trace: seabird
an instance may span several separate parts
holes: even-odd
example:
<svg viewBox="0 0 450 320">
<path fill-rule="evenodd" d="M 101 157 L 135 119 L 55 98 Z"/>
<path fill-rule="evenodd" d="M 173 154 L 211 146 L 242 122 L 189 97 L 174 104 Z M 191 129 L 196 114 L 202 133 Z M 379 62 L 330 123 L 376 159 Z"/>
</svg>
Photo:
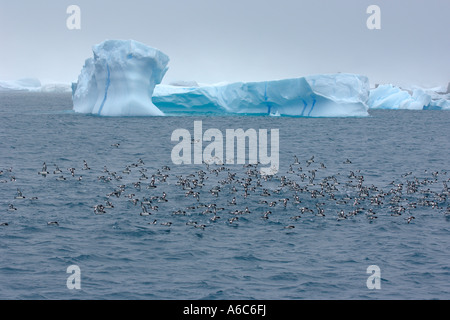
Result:
<svg viewBox="0 0 450 320">
<path fill-rule="evenodd" d="M 84 166 L 82 170 L 90 170 L 90 168 L 89 168 L 87 163 L 86 160 L 83 160 L 84 164 Z"/>
<path fill-rule="evenodd" d="M 39 174 L 44 176 L 44 177 L 50 173 L 47 171 L 47 167 L 45 162 L 44 161 L 42 171 L 37 174 Z"/>
<path fill-rule="evenodd" d="M 414 219 L 416 218 L 413 216 L 411 216 L 405 219 L 406 220 L 408 224 Z"/>
<path fill-rule="evenodd" d="M 235 217 L 233 217 L 229 219 L 228 220 L 229 224 L 231 224 L 235 221 L 239 219 L 236 215 Z"/>
<path fill-rule="evenodd" d="M 76 168 L 68 168 L 67 170 L 71 172 L 72 177 L 74 177 L 75 169 Z"/>
<path fill-rule="evenodd" d="M 268 219 L 268 216 L 273 213 L 270 211 L 266 211 L 265 213 L 264 211 L 262 218 L 264 219 Z"/>
<path fill-rule="evenodd" d="M 53 173 L 56 174 L 62 173 L 62 172 L 58 166 L 56 165 L 54 166 L 56 167 L 55 170 L 54 169 Z"/>
<path fill-rule="evenodd" d="M 148 216 L 152 214 L 148 212 L 145 206 L 145 205 L 142 204 L 141 206 L 142 210 L 140 214 L 142 216 Z"/>
<path fill-rule="evenodd" d="M 307 165 L 308 168 L 314 161 L 314 156 L 313 156 L 308 160 L 306 161 Z"/>
<path fill-rule="evenodd" d="M 114 205 L 108 200 L 107 200 L 104 207 L 105 208 L 109 209 L 114 208 Z"/>
<path fill-rule="evenodd" d="M 101 205 L 98 205 L 94 206 L 94 213 L 97 214 L 102 214 L 106 213 L 104 209 L 106 208 L 104 206 L 100 204 Z"/>
<path fill-rule="evenodd" d="M 343 220 L 348 218 L 346 216 L 344 210 L 342 210 L 338 213 L 338 217 L 337 220 Z"/>
<path fill-rule="evenodd" d="M 17 189 L 17 197 L 16 195 L 15 199 L 25 199 L 25 195 L 24 197 L 20 189 Z"/>
</svg>

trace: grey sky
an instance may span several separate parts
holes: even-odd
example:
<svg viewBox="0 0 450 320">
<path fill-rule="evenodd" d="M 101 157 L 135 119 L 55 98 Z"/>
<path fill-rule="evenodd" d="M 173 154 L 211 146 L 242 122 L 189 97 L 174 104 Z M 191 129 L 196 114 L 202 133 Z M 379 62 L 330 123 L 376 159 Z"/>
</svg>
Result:
<svg viewBox="0 0 450 320">
<path fill-rule="evenodd" d="M 85 59 L 92 56 L 92 46 L 106 39 L 133 39 L 159 49 L 170 57 L 169 70 L 162 83 L 178 80 L 192 80 L 209 83 L 224 81 L 252 81 L 288 78 L 320 73 L 349 72 L 367 75 L 372 83 L 414 84 L 427 86 L 446 85 L 450 78 L 450 1 L 444 0 L 222 0 L 130 0 L 123 1 L 103 0 L 14 0 L 0 0 L 0 80 L 12 80 L 25 77 L 36 77 L 45 82 L 67 82 L 76 81 Z M 71 3 L 81 7 L 81 30 L 67 30 L 66 25 L 66 9 Z M 381 7 L 381 30 L 367 30 L 367 6 L 375 4 Z"/>
</svg>

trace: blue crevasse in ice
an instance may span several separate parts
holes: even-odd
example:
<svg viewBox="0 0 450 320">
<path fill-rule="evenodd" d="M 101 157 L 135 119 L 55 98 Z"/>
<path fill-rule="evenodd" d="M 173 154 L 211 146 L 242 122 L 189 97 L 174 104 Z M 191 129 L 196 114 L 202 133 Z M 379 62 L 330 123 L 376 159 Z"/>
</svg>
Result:
<svg viewBox="0 0 450 320">
<path fill-rule="evenodd" d="M 78 79 L 77 84 L 73 86 L 73 110 L 82 113 L 90 113 L 105 116 L 160 116 L 165 114 L 153 104 L 151 98 L 155 85 L 159 84 L 166 73 L 169 57 L 160 51 L 133 40 L 107 40 L 93 47 L 94 57 L 87 59 Z"/>
</svg>

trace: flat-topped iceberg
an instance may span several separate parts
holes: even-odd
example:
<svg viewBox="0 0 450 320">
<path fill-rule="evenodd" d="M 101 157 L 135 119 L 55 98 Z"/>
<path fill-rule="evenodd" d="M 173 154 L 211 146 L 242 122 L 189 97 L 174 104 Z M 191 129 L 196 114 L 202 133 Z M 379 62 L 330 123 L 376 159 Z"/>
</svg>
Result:
<svg viewBox="0 0 450 320">
<path fill-rule="evenodd" d="M 87 59 L 76 84 L 73 88 L 73 110 L 82 113 L 90 113 L 105 116 L 160 116 L 165 114 L 153 104 L 151 98 L 155 85 L 159 84 L 166 73 L 169 57 L 160 51 L 133 40 L 107 40 L 93 47 L 94 57 Z"/>
<path fill-rule="evenodd" d="M 369 82 L 367 77 L 353 74 L 340 74 L 317 75 L 291 79 L 256 82 L 241 82 L 195 87 L 180 87 L 161 85 L 156 87 L 153 96 L 153 102 L 161 110 L 168 113 L 187 113 L 238 114 L 254 114 L 311 117 L 335 117 L 368 116 L 368 107 L 366 103 L 369 93 Z"/>
</svg>

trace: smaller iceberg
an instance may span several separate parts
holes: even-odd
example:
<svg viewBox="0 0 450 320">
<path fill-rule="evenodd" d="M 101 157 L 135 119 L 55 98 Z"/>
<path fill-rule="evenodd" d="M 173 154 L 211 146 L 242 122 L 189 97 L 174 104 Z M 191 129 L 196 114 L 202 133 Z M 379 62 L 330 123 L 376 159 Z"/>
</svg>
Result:
<svg viewBox="0 0 450 320">
<path fill-rule="evenodd" d="M 433 91 L 420 88 L 414 88 L 410 90 L 405 90 L 390 84 L 384 84 L 370 91 L 368 102 L 369 108 L 374 109 L 397 109 L 420 110 L 436 109 L 443 110 L 449 109 L 450 102 L 445 98 L 446 96 Z"/>
<path fill-rule="evenodd" d="M 107 40 L 93 47 L 93 57 L 86 60 L 77 82 L 73 87 L 73 110 L 82 113 L 90 113 L 105 116 L 160 116 L 165 114 L 152 103 L 152 96 L 155 85 L 159 84 L 166 73 L 169 57 L 160 51 L 133 40 Z"/>
</svg>

